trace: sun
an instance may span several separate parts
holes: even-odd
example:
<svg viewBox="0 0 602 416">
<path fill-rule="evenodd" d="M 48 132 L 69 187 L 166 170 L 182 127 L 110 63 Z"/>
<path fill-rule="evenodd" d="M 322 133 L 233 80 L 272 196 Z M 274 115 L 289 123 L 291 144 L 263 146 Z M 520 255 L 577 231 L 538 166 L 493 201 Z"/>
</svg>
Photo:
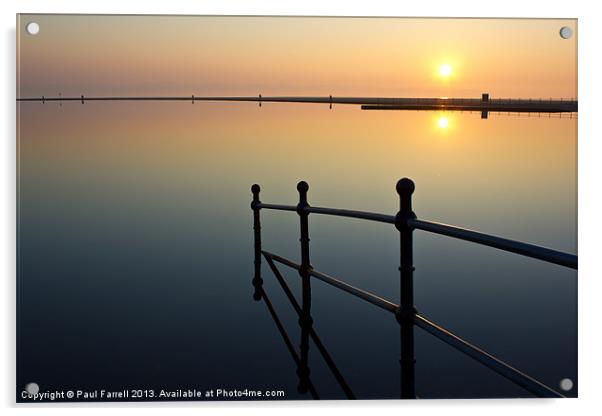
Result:
<svg viewBox="0 0 602 416">
<path fill-rule="evenodd" d="M 444 63 L 446 64 L 441 64 L 439 68 L 439 74 L 443 77 L 448 77 L 452 74 L 453 70 L 451 66 L 451 65 Z"/>
<path fill-rule="evenodd" d="M 449 120 L 447 117 L 443 116 L 439 118 L 437 123 L 438 123 L 439 128 L 444 129 L 446 129 L 449 125 Z"/>
</svg>

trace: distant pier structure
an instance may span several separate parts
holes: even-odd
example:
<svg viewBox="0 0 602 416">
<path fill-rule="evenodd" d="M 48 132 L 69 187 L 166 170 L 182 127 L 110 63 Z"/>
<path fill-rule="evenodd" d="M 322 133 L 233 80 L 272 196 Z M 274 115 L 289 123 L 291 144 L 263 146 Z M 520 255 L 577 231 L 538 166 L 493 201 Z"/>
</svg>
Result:
<svg viewBox="0 0 602 416">
<path fill-rule="evenodd" d="M 334 104 L 360 105 L 362 110 L 376 110 L 473 111 L 480 112 L 482 118 L 487 118 L 490 112 L 511 113 L 578 113 L 578 101 L 573 99 L 499 98 L 490 98 L 489 93 L 483 93 L 480 98 L 458 98 L 444 97 L 432 98 L 356 97 L 316 96 L 264 96 L 260 94 L 253 96 L 200 96 L 195 94 L 183 96 L 87 96 L 81 95 L 70 97 L 61 96 L 53 97 L 44 96 L 36 97 L 18 97 L 17 102 L 47 102 L 56 101 L 60 103 L 79 100 L 82 104 L 87 101 L 183 101 L 190 102 L 192 96 L 192 103 L 200 101 L 231 102 L 257 102 L 261 108 L 262 103 L 304 103 L 327 104 L 331 109 Z"/>
<path fill-rule="evenodd" d="M 433 110 L 456 111 L 474 111 L 481 112 L 481 118 L 488 118 L 489 112 L 526 113 L 569 113 L 578 112 L 578 100 L 550 99 L 526 99 L 506 98 L 490 99 L 489 93 L 483 93 L 481 99 L 463 98 L 449 98 L 445 97 L 437 98 L 402 98 L 382 99 L 379 104 L 365 104 L 361 105 L 361 110 Z"/>
</svg>

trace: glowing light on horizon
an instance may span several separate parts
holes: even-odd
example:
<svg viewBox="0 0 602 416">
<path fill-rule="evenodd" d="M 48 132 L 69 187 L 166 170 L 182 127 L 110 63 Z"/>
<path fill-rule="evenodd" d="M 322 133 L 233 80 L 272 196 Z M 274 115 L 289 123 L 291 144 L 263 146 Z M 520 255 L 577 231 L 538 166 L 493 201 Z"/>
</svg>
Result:
<svg viewBox="0 0 602 416">
<path fill-rule="evenodd" d="M 449 120 L 447 117 L 443 116 L 438 119 L 437 123 L 440 129 L 446 129 L 449 125 Z"/>
</svg>

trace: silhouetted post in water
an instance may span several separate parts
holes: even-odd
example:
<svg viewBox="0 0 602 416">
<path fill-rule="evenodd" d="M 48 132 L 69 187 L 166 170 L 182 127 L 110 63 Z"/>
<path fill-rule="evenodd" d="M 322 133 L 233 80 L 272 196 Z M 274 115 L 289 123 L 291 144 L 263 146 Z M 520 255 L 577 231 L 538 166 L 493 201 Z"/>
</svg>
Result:
<svg viewBox="0 0 602 416">
<path fill-rule="evenodd" d="M 395 226 L 399 230 L 400 238 L 400 306 L 396 313 L 396 318 L 401 327 L 400 333 L 401 343 L 401 399 L 415 398 L 414 376 L 415 372 L 414 367 L 415 363 L 414 350 L 414 332 L 413 321 L 415 312 L 413 294 L 413 230 L 408 224 L 408 219 L 416 219 L 416 215 L 412 210 L 412 197 L 415 187 L 414 183 L 410 179 L 404 178 L 398 181 L 396 188 L 400 198 L 400 209 L 395 218 Z"/>
<path fill-rule="evenodd" d="M 251 186 L 251 191 L 253 195 L 253 199 L 251 205 L 253 211 L 254 249 L 254 277 L 252 281 L 255 291 L 253 297 L 256 301 L 261 300 L 261 290 L 263 281 L 261 277 L 261 241 L 260 206 L 261 201 L 259 200 L 260 187 L 257 183 Z"/>
<path fill-rule="evenodd" d="M 84 95 L 81 95 L 81 104 L 84 104 Z"/>
<path fill-rule="evenodd" d="M 489 94 L 487 93 L 482 93 L 482 97 L 481 100 L 482 104 L 487 104 L 489 101 Z M 481 118 L 483 119 L 487 119 L 488 117 L 488 112 L 489 111 L 485 110 L 481 112 Z"/>
<path fill-rule="evenodd" d="M 302 296 L 301 315 L 299 321 L 301 328 L 300 359 L 300 364 L 297 372 L 300 380 L 298 388 L 299 392 L 303 393 L 307 392 L 309 376 L 310 371 L 308 366 L 309 344 L 309 337 L 310 329 L 313 323 L 311 316 L 311 299 L 310 272 L 312 268 L 310 261 L 309 250 L 309 240 L 308 219 L 309 213 L 306 211 L 309 206 L 307 199 L 307 193 L 310 186 L 304 181 L 297 183 L 297 189 L 299 193 L 299 202 L 297 206 L 297 212 L 300 218 L 301 267 L 299 271 L 302 281 Z"/>
</svg>

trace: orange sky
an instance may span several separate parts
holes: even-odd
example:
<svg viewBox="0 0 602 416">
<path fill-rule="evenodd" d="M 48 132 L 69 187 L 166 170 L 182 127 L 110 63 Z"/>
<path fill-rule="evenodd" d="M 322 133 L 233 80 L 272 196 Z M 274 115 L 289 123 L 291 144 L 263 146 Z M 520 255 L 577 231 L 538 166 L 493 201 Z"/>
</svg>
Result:
<svg viewBox="0 0 602 416">
<path fill-rule="evenodd" d="M 149 95 L 153 94 L 208 95 L 262 95 L 409 96 L 477 96 L 487 91 L 494 97 L 576 97 L 576 70 L 577 36 L 565 41 L 558 34 L 560 27 L 568 26 L 577 31 L 577 20 L 353 18 L 97 16 L 21 15 L 17 29 L 18 35 L 19 96 L 62 95 Z M 40 33 L 33 37 L 25 32 L 25 26 L 30 20 L 40 24 Z M 454 72 L 446 80 L 438 74 L 439 65 L 450 64 Z"/>
</svg>

